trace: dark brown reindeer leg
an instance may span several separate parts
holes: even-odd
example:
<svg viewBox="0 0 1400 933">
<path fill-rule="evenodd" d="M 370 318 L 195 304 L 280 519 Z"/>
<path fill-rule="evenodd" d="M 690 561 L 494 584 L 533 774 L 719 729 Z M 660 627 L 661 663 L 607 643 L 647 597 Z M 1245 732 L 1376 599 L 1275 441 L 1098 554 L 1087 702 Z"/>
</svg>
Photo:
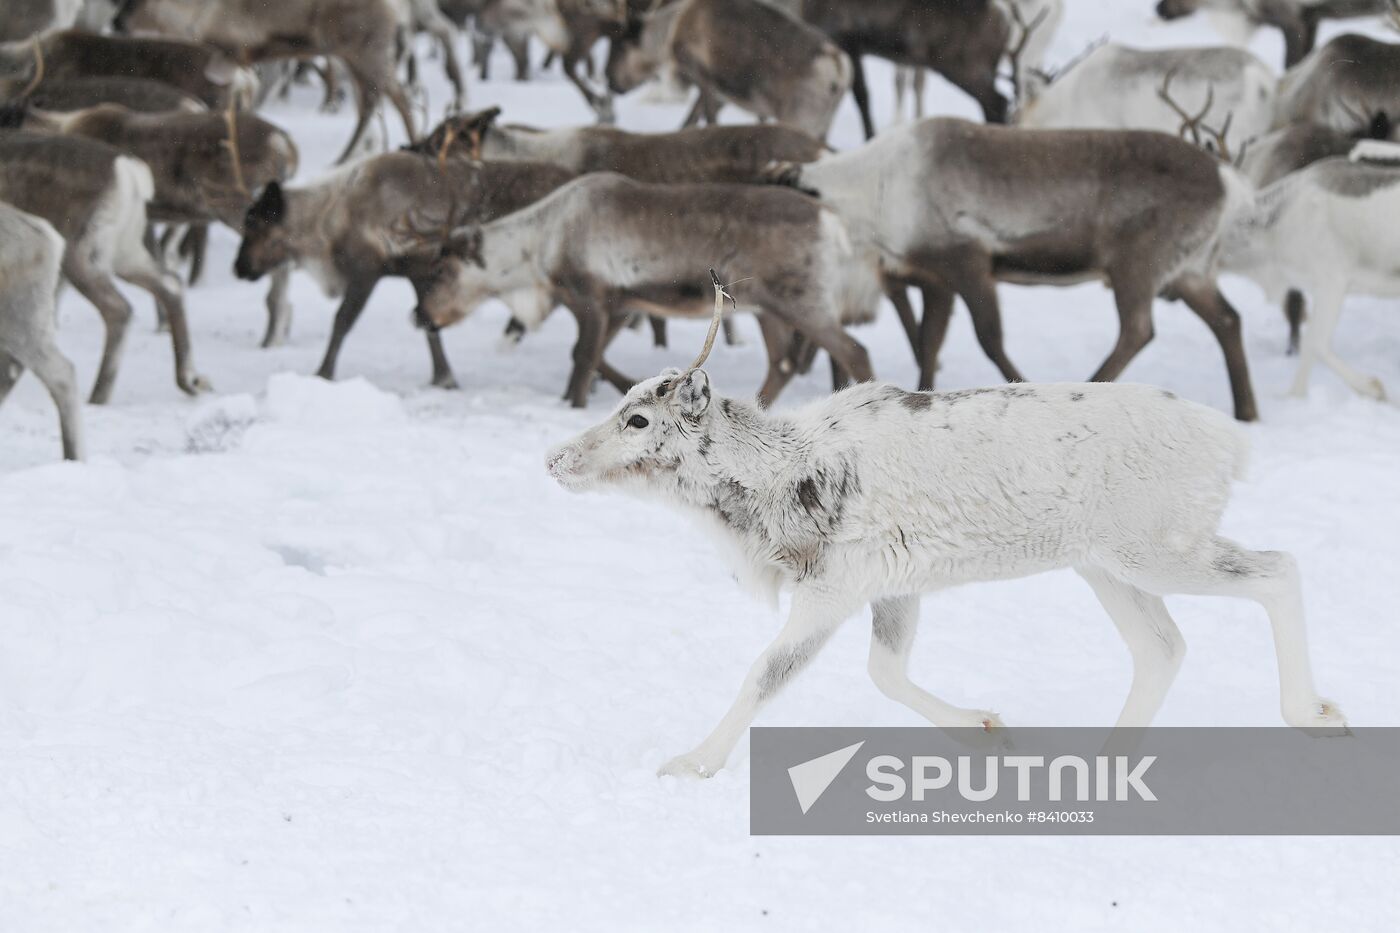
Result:
<svg viewBox="0 0 1400 933">
<path fill-rule="evenodd" d="M 860 115 L 865 138 L 869 140 L 876 134 L 871 114 L 868 87 L 861 57 L 859 53 L 848 48 L 844 49 L 850 57 L 853 67 L 853 74 L 852 93 Z"/>
<path fill-rule="evenodd" d="M 345 295 L 334 319 L 332 331 L 322 363 L 317 372 L 318 377 L 329 380 L 334 380 L 338 356 L 345 338 L 363 310 L 378 281 L 376 277 L 368 280 L 354 278 L 348 283 Z"/>
<path fill-rule="evenodd" d="M 1115 347 L 1099 369 L 1090 377 L 1091 381 L 1115 381 L 1132 360 L 1153 339 L 1152 303 L 1156 291 L 1151 284 L 1132 271 L 1132 267 L 1143 264 L 1130 262 L 1121 267 L 1109 270 L 1109 280 L 1113 289 L 1120 322 L 1120 331 Z"/>
<path fill-rule="evenodd" d="M 943 277 L 954 291 L 961 295 L 970 312 L 978 341 L 984 352 L 1008 382 L 1024 382 L 1024 377 L 1005 353 L 996 280 L 993 274 L 991 257 L 979 251 L 968 251 L 961 255 L 953 257 L 944 270 Z"/>
<path fill-rule="evenodd" d="M 1177 281 L 1171 288 L 1212 330 L 1224 354 L 1233 394 L 1235 417 L 1241 421 L 1256 421 L 1258 416 L 1242 339 L 1241 322 L 1238 314 L 1212 282 L 1197 276 L 1190 276 Z"/>
<path fill-rule="evenodd" d="M 604 355 L 601 354 L 597 366 L 597 375 L 610 384 L 625 396 L 637 382 L 618 371 L 607 362 Z M 604 341 L 603 354 L 626 325 L 626 315 L 613 314 Z M 654 315 L 650 318 L 653 322 L 664 319 Z"/>
<path fill-rule="evenodd" d="M 904 330 L 917 364 L 921 359 L 919 332 L 919 322 L 908 296 L 909 283 L 903 281 L 887 280 L 885 287 L 885 294 L 894 307 Z"/>
<path fill-rule="evenodd" d="M 778 312 L 785 322 L 795 328 L 813 343 L 830 354 L 834 366 L 838 366 L 857 382 L 871 381 L 874 376 L 868 353 L 865 347 L 851 336 L 840 323 L 832 320 L 821 310 L 807 311 L 800 310 L 796 313 Z"/>
<path fill-rule="evenodd" d="M 428 329 L 426 336 L 433 372 L 431 384 L 435 387 L 450 390 L 457 390 L 459 386 L 446 355 L 442 343 L 439 329 Z"/>
<path fill-rule="evenodd" d="M 918 388 L 923 392 L 934 389 L 939 356 L 951 318 L 955 296 L 951 290 L 941 286 L 926 285 L 922 288 L 923 306 L 923 317 L 920 325 L 919 344 L 916 354 L 919 360 L 920 368 Z"/>
<path fill-rule="evenodd" d="M 1286 354 L 1290 356 L 1298 355 L 1301 335 L 1301 327 L 1306 318 L 1306 312 L 1305 299 L 1302 293 L 1296 290 L 1289 290 L 1285 299 L 1284 311 L 1289 327 L 1289 335 Z"/>
<path fill-rule="evenodd" d="M 772 314 L 760 313 L 757 318 L 768 359 L 767 375 L 757 395 L 760 406 L 770 406 L 797 371 L 792 358 L 794 329 Z"/>
<path fill-rule="evenodd" d="M 611 326 L 606 303 L 598 297 L 569 290 L 563 296 L 563 302 L 575 316 L 578 326 L 578 338 L 572 352 L 573 365 L 564 396 L 575 408 L 586 408 L 593 379 L 601 359 L 608 331 Z"/>
<path fill-rule="evenodd" d="M 205 223 L 196 223 L 189 226 L 179 244 L 178 253 L 181 257 L 189 259 L 190 267 L 187 281 L 190 286 L 196 286 L 202 277 L 207 251 L 209 225 Z"/>
</svg>

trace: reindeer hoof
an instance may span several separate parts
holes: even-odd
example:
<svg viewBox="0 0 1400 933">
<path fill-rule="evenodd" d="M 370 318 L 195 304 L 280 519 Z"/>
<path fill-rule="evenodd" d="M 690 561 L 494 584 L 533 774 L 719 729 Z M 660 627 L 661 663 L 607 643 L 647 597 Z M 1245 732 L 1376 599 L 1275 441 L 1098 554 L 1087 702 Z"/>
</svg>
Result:
<svg viewBox="0 0 1400 933">
<path fill-rule="evenodd" d="M 686 779 L 704 779 L 712 777 L 719 768 L 708 765 L 692 753 L 688 753 L 671 759 L 658 770 L 658 777 L 671 776 Z"/>
<path fill-rule="evenodd" d="M 207 392 L 211 392 L 213 388 L 209 380 L 202 375 L 194 374 L 194 375 L 177 378 L 177 385 L 182 391 L 192 396 Z"/>
<path fill-rule="evenodd" d="M 1335 702 L 1322 698 L 1315 698 L 1311 703 L 1301 708 L 1285 709 L 1284 718 L 1289 725 L 1315 737 L 1337 737 L 1351 734 L 1346 722 L 1345 716 Z"/>
<path fill-rule="evenodd" d="M 431 383 L 433 387 L 445 390 L 457 390 L 461 387 L 453 375 L 434 377 Z"/>
</svg>

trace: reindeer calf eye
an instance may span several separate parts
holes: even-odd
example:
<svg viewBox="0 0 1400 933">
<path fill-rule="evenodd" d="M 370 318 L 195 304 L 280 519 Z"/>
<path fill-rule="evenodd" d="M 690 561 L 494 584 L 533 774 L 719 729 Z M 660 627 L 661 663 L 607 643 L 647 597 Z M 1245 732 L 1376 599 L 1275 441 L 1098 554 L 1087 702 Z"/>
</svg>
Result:
<svg viewBox="0 0 1400 933">
<path fill-rule="evenodd" d="M 649 423 L 648 419 L 638 414 L 632 416 L 628 422 L 628 426 L 639 429 L 647 427 Z"/>
</svg>

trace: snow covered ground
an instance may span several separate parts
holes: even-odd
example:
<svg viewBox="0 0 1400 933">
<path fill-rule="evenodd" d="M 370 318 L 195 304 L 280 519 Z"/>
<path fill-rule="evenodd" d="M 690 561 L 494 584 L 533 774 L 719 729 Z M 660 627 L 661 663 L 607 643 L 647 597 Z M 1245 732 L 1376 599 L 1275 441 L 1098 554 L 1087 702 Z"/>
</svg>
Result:
<svg viewBox="0 0 1400 933">
<path fill-rule="evenodd" d="M 427 390 L 428 362 L 403 283 L 384 283 L 346 345 L 337 384 L 313 380 L 334 306 L 299 276 L 292 344 L 260 351 L 263 290 L 232 279 L 233 235 L 215 235 L 208 279 L 189 298 L 197 361 L 219 393 L 189 401 L 172 386 L 169 347 L 143 297 L 111 406 L 86 409 L 91 462 L 60 465 L 55 416 L 38 382 L 26 377 L 0 412 L 0 928 L 6 931 L 912 929 L 1393 930 L 1400 914 L 1400 841 L 1362 838 L 749 838 L 747 745 L 708 783 L 655 778 L 655 767 L 705 735 L 778 620 L 739 593 L 707 543 L 674 516 L 629 499 L 564 494 L 541 468 L 545 448 L 600 418 L 616 399 L 604 386 L 584 413 L 560 403 L 573 321 L 561 313 L 509 355 L 494 349 L 505 311 L 493 306 L 444 336 L 463 391 Z M 1254 546 L 1291 549 L 1304 567 L 1317 678 L 1357 725 L 1400 725 L 1400 545 L 1400 411 L 1355 398 L 1325 370 L 1305 402 L 1282 398 L 1292 372 L 1281 314 L 1245 282 L 1225 283 L 1241 310 L 1261 408 L 1252 474 L 1226 515 L 1226 532 Z M 996 708 L 1010 724 L 1108 724 L 1128 687 L 1129 660 L 1110 623 L 1077 577 L 1063 573 L 928 598 L 914 676 L 960 704 Z M 1279 723 L 1270 638 L 1263 614 L 1245 603 L 1183 598 L 1171 605 L 1192 649 L 1159 721 L 1174 725 Z M 1111 346 L 1117 322 L 1107 292 L 1089 285 L 1070 290 L 1004 288 L 1009 353 L 1033 379 L 1085 377 Z M 856 619 L 760 721 L 771 725 L 914 725 L 920 720 L 878 694 L 863 672 L 868 629 Z M 1181 306 L 1160 305 L 1155 339 L 1127 376 L 1228 408 L 1225 370 L 1210 332 Z M 1101 32 L 1144 45 L 1210 42 L 1206 23 L 1152 24 L 1149 3 L 1073 1 L 1051 58 L 1062 62 Z M 1340 354 L 1400 391 L 1400 327 L 1393 302 L 1352 300 L 1339 329 Z M 472 106 L 502 103 L 508 119 L 557 126 L 589 118 L 576 92 L 554 72 L 530 84 L 474 84 Z M 270 109 L 302 144 L 304 178 L 323 170 L 345 139 L 349 118 L 318 115 L 312 89 Z M 669 352 L 626 333 L 610 358 L 639 377 L 690 359 L 703 327 L 675 324 Z M 717 349 L 708 368 L 722 393 L 750 394 L 763 371 L 756 326 L 741 321 L 746 347 Z M 61 301 L 62 342 L 88 383 L 101 342 L 97 314 L 70 291 Z M 943 358 L 942 389 L 996 382 L 959 311 Z M 861 333 L 881 377 L 912 385 L 913 364 L 892 314 Z M 671 128 L 683 108 L 621 102 L 623 127 Z M 879 121 L 890 121 L 890 70 L 871 65 Z M 970 101 L 938 82 L 934 110 L 972 115 Z M 855 109 L 844 104 L 833 140 L 842 148 L 859 142 Z M 790 387 L 784 405 L 819 396 L 827 380 L 817 374 Z M 1282 59 L 1276 32 L 1255 42 L 1268 62 Z M 448 99 L 433 63 L 434 100 Z"/>
</svg>

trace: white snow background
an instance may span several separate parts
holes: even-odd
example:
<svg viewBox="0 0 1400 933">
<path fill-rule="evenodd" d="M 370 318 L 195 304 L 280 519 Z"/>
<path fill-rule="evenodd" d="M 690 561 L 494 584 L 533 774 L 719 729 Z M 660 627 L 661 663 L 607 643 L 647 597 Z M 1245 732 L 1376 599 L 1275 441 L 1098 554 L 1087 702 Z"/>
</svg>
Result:
<svg viewBox="0 0 1400 933">
<path fill-rule="evenodd" d="M 289 930 L 1391 930 L 1400 918 L 1400 842 L 1384 838 L 750 838 L 746 741 L 723 772 L 705 783 L 656 778 L 656 766 L 699 741 L 722 712 L 779 618 L 740 593 L 705 539 L 659 507 L 615 496 L 569 496 L 546 477 L 545 449 L 603 417 L 617 397 L 603 385 L 585 412 L 560 402 L 575 327 L 562 312 L 510 354 L 495 349 L 506 312 L 494 303 L 443 336 L 463 390 L 434 391 L 406 283 L 383 282 L 345 347 L 336 384 L 313 379 L 335 306 L 299 273 L 291 345 L 261 351 L 264 288 L 233 280 L 234 234 L 215 232 L 206 282 L 188 295 L 197 363 L 219 392 L 191 401 L 173 387 L 170 349 L 143 294 L 111 405 L 85 408 L 91 462 L 61 465 L 54 410 L 38 382 L 26 376 L 0 412 L 0 931 Z M 1224 530 L 1252 547 L 1290 549 L 1303 566 L 1318 685 L 1360 725 L 1400 725 L 1400 410 L 1356 398 L 1322 369 L 1306 402 L 1282 397 L 1292 373 L 1282 314 L 1245 281 L 1224 284 L 1241 311 L 1261 411 L 1250 482 L 1239 485 Z M 1019 582 L 969 587 L 925 599 L 914 677 L 957 704 L 997 709 L 1012 726 L 1111 723 L 1129 685 L 1130 661 L 1109 620 L 1077 577 L 1058 572 Z M 1170 602 L 1191 648 L 1158 722 L 1170 725 L 1280 725 L 1269 625 L 1252 603 L 1182 598 Z M 1009 353 L 1032 379 L 1083 379 L 1111 348 L 1117 325 L 1109 292 L 1094 285 L 1065 290 L 1002 288 Z M 765 725 L 917 725 L 921 719 L 879 695 L 864 673 L 869 625 L 858 617 L 759 719 Z M 1158 304 L 1155 339 L 1126 375 L 1228 409 L 1225 368 L 1210 332 L 1181 305 Z M 1063 62 L 1101 33 L 1144 46 L 1215 42 L 1203 19 L 1157 25 L 1148 2 L 1073 0 L 1050 59 Z M 1339 327 L 1339 352 L 1400 392 L 1400 323 L 1394 301 L 1351 299 Z M 591 119 L 576 91 L 554 70 L 529 83 L 473 82 L 471 107 L 503 104 L 506 120 L 560 126 Z M 298 139 L 304 181 L 324 171 L 348 135 L 350 116 L 317 113 L 318 89 L 304 88 L 266 112 Z M 689 361 L 704 325 L 673 323 L 671 350 L 652 349 L 648 333 L 623 333 L 609 358 L 637 378 Z M 708 367 L 720 392 L 747 396 L 760 382 L 764 358 L 752 320 L 739 321 L 747 346 L 717 348 Z M 69 290 L 61 301 L 62 343 L 89 387 L 101 341 L 98 314 Z M 943 355 L 940 389 L 996 383 L 960 309 Z M 859 333 L 881 377 L 912 388 L 915 367 L 892 312 Z M 621 100 L 622 127 L 664 130 L 679 125 L 684 106 L 652 106 Z M 974 116 L 970 100 L 934 78 L 931 112 Z M 869 61 L 878 122 L 891 120 L 891 68 Z M 823 366 L 788 388 L 782 406 L 821 396 L 830 385 Z M 840 149 L 860 142 L 856 112 L 847 100 L 832 138 Z M 1276 66 L 1282 45 L 1275 31 L 1256 36 L 1255 50 Z M 448 99 L 437 63 L 424 62 L 437 108 Z"/>
</svg>

